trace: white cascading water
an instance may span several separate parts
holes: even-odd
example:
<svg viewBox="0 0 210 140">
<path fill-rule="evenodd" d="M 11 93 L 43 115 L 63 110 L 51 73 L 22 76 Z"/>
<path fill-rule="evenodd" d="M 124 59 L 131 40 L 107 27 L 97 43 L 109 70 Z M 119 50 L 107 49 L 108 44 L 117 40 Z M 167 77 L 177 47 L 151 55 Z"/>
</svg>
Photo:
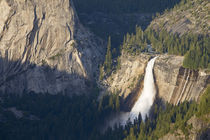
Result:
<svg viewBox="0 0 210 140">
<path fill-rule="evenodd" d="M 117 124 L 125 125 L 128 120 L 129 120 L 129 118 L 132 123 L 138 116 L 140 112 L 142 116 L 143 121 L 145 118 L 147 114 L 147 116 L 149 115 L 149 111 L 151 107 L 153 104 L 156 94 L 155 81 L 154 83 L 153 69 L 155 61 L 157 57 L 156 57 L 152 59 L 148 62 L 146 69 L 146 71 L 144 79 L 144 87 L 141 95 L 133 107 L 131 111 L 132 112 L 119 112 L 121 113 L 112 118 L 108 125 L 109 126 L 113 127 L 116 123 Z"/>
<path fill-rule="evenodd" d="M 147 116 L 149 115 L 149 111 L 151 107 L 153 104 L 156 94 L 155 81 L 154 83 L 153 69 L 154 63 L 157 57 L 156 57 L 152 59 L 148 62 L 146 69 L 146 72 L 144 80 L 144 87 L 142 93 L 140 97 L 135 104 L 132 109 L 130 113 L 130 117 L 131 121 L 138 117 L 139 113 L 141 113 L 143 120 L 144 120 L 147 114 Z"/>
</svg>

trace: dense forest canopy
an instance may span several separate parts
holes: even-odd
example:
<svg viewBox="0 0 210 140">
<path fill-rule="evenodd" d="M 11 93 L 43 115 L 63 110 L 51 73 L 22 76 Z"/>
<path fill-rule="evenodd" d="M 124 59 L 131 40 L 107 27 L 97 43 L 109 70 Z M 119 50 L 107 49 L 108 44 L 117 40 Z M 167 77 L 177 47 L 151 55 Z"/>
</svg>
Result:
<svg viewBox="0 0 210 140">
<path fill-rule="evenodd" d="M 4 95 L 0 94 L 0 139 L 3 140 L 21 140 L 70 140 L 82 140 L 86 139 L 87 140 L 100 134 L 98 128 L 103 122 L 108 115 L 112 112 L 118 111 L 120 107 L 119 97 L 115 95 L 105 96 L 98 103 L 97 98 L 97 92 L 87 96 L 74 96 L 70 98 L 67 96 L 59 94 L 60 95 L 40 94 L 31 93 L 29 94 L 23 93 L 22 96 L 18 95 Z M 18 117 L 9 110 L 15 108 L 16 112 L 23 112 L 19 115 L 23 117 Z"/>
<path fill-rule="evenodd" d="M 192 127 L 186 123 L 193 115 L 195 115 L 209 122 L 210 121 L 208 117 L 206 119 L 205 115 L 210 113 L 210 88 L 209 86 L 201 98 L 199 105 L 198 103 L 192 102 L 188 102 L 186 101 L 176 106 L 169 104 L 163 105 L 161 99 L 156 99 L 150 113 L 150 118 L 146 118 L 143 122 L 140 114 L 133 124 L 128 121 L 127 125 L 123 128 L 122 126 L 118 127 L 116 125 L 115 129 L 109 128 L 105 133 L 101 133 L 100 129 L 104 121 L 112 112 L 116 112 L 120 110 L 119 97 L 115 95 L 113 96 L 106 96 L 98 102 L 97 99 L 97 94 L 92 94 L 92 96 L 74 96 L 70 98 L 63 95 L 35 94 L 23 94 L 22 96 L 14 95 L 4 95 L 0 94 L 0 139 L 5 140 L 28 140 L 28 139 L 33 140 L 56 140 L 60 139 L 65 140 L 108 140 L 137 140 L 155 140 L 170 132 L 173 132 L 179 129 L 183 132 L 186 138 L 189 138 L 189 132 Z M 22 112 L 22 117 L 17 117 L 9 110 L 15 107 L 17 110 Z"/>
</svg>

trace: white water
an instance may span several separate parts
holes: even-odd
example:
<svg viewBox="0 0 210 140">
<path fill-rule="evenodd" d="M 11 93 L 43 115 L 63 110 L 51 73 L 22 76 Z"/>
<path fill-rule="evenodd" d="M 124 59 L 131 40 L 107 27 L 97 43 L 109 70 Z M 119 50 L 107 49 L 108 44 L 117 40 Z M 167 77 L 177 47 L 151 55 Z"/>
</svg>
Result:
<svg viewBox="0 0 210 140">
<path fill-rule="evenodd" d="M 152 59 L 148 62 L 146 69 L 146 71 L 144 79 L 144 87 L 141 95 L 137 101 L 136 102 L 131 111 L 132 112 L 119 112 L 121 113 L 117 115 L 112 118 L 110 122 L 109 120 L 108 126 L 109 126 L 113 127 L 116 123 L 117 124 L 125 125 L 128 120 L 130 120 L 132 123 L 138 116 L 140 112 L 142 116 L 143 121 L 145 118 L 147 114 L 148 117 L 150 109 L 153 104 L 156 94 L 156 90 L 154 81 L 153 70 L 154 64 L 157 57 L 156 57 Z"/>
<path fill-rule="evenodd" d="M 153 104 L 156 94 L 156 90 L 154 81 L 153 70 L 154 63 L 157 57 L 155 57 L 149 61 L 147 65 L 146 72 L 144 80 L 144 87 L 142 93 L 140 97 L 135 104 L 130 113 L 130 119 L 133 120 L 138 117 L 139 113 L 141 113 L 143 119 L 145 119 L 146 115 L 148 116 L 149 115 L 149 111 L 151 107 Z"/>
</svg>

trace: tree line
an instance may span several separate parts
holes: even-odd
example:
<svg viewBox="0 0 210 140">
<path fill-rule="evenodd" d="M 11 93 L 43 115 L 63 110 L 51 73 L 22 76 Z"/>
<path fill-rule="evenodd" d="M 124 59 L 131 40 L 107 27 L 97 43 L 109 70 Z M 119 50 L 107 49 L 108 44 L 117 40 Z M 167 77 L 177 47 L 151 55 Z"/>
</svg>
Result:
<svg viewBox="0 0 210 140">
<path fill-rule="evenodd" d="M 168 53 L 168 54 L 184 56 L 184 60 L 183 65 L 186 68 L 195 69 L 199 69 L 210 68 L 210 38 L 208 34 L 206 35 L 187 33 L 181 36 L 178 34 L 172 34 L 165 30 L 162 30 L 158 31 L 151 28 L 146 29 L 148 30 L 142 31 L 141 27 L 136 27 L 136 32 L 131 34 L 128 33 L 124 38 L 124 40 L 121 48 L 124 53 L 128 53 L 134 55 L 136 55 L 142 52 L 147 52 L 147 45 L 151 45 L 154 50 L 159 53 Z"/>
<path fill-rule="evenodd" d="M 153 48 L 158 52 L 161 53 L 167 53 L 175 55 L 185 56 L 184 59 L 183 66 L 187 68 L 195 69 L 202 68 L 210 68 L 210 58 L 209 60 L 210 54 L 210 40 L 209 35 L 203 35 L 188 33 L 181 36 L 177 34 L 168 33 L 166 30 L 156 31 L 150 28 L 146 31 L 146 35 L 148 39 L 148 43 L 151 43 Z"/>
</svg>

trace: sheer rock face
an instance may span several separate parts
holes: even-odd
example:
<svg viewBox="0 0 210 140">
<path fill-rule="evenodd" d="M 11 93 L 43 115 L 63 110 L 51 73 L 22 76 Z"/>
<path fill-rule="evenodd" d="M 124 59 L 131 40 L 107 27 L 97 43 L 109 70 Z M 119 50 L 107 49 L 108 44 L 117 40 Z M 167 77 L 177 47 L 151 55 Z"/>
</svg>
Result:
<svg viewBox="0 0 210 140">
<path fill-rule="evenodd" d="M 72 0 L 0 0 L 0 81 L 0 91 L 4 93 L 20 93 L 23 91 L 33 91 L 37 93 L 46 92 L 53 94 L 66 91 L 69 93 L 79 93 L 83 92 L 90 87 L 90 81 L 97 77 L 98 66 L 104 55 L 103 43 L 88 31 L 81 25 L 75 12 Z"/>
<path fill-rule="evenodd" d="M 159 96 L 165 101 L 171 103 L 175 105 L 186 100 L 191 101 L 189 100 L 193 100 L 197 101 L 209 82 L 210 77 L 207 73 L 200 71 L 186 69 L 182 67 L 183 60 L 184 58 L 180 56 L 175 56 L 163 55 L 159 57 L 158 57 L 155 63 L 154 70 L 155 77 Z"/>
</svg>

